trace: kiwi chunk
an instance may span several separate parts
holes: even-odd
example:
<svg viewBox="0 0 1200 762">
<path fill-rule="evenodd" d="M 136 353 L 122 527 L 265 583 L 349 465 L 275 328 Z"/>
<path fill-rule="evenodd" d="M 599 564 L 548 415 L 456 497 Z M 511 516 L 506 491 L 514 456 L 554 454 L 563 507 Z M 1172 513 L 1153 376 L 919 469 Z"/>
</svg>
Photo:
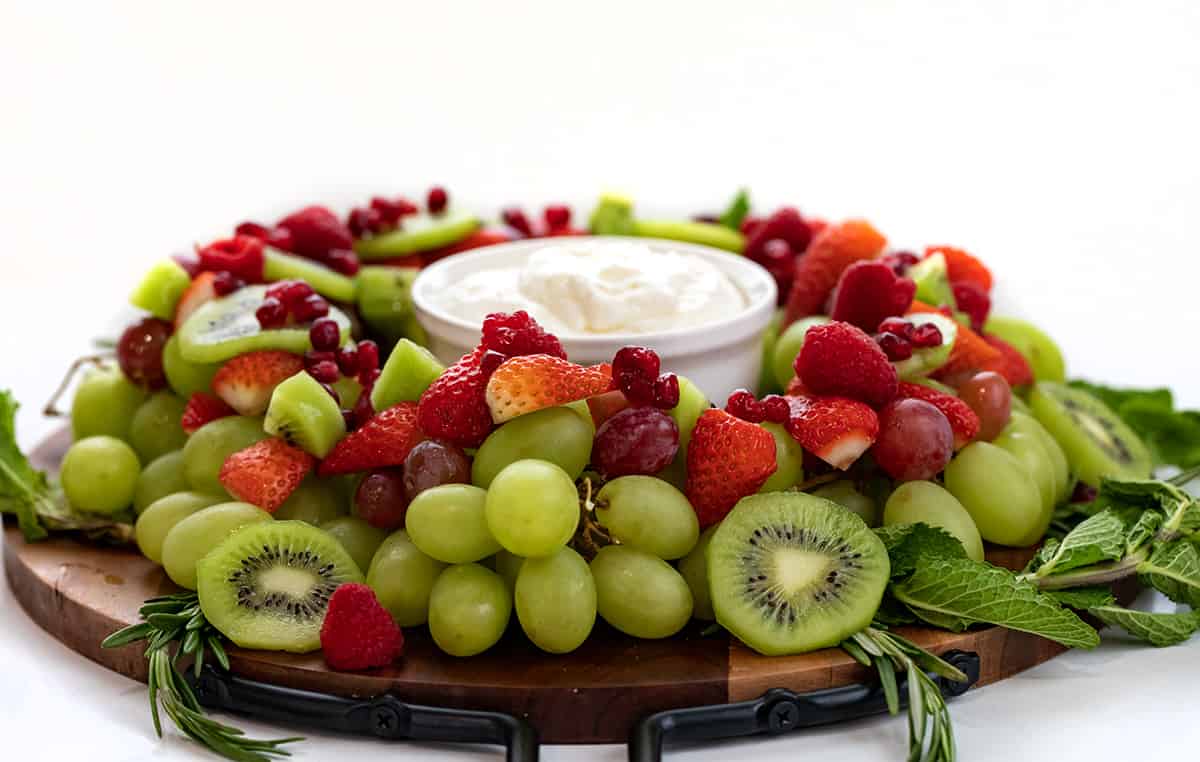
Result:
<svg viewBox="0 0 1200 762">
<path fill-rule="evenodd" d="M 445 369 L 429 350 L 407 339 L 401 339 L 394 347 L 371 392 L 371 401 L 375 410 L 384 410 L 400 402 L 406 401 L 415 402 L 432 383 Z"/>
<path fill-rule="evenodd" d="M 436 249 L 456 243 L 478 230 L 483 225 L 479 217 L 454 210 L 438 215 L 419 214 L 404 217 L 400 229 L 354 242 L 355 250 L 363 260 L 383 259 L 402 256 Z"/>
<path fill-rule="evenodd" d="M 741 254 L 745 247 L 745 238 L 739 231 L 714 223 L 680 220 L 635 220 L 633 222 L 633 232 L 636 236 L 672 240 L 705 245 Z"/>
<path fill-rule="evenodd" d="M 908 381 L 918 379 L 940 368 L 948 362 L 958 335 L 958 323 L 943 315 L 935 313 L 918 313 L 900 318 L 916 326 L 932 323 L 938 328 L 942 336 L 942 342 L 936 346 L 915 348 L 911 356 L 894 364 L 900 379 Z"/>
<path fill-rule="evenodd" d="M 160 319 L 169 320 L 173 318 L 179 300 L 190 284 L 191 279 L 187 272 L 174 260 L 166 259 L 155 264 L 147 273 L 131 295 L 130 301 L 133 306 L 145 310 Z"/>
<path fill-rule="evenodd" d="M 330 299 L 341 302 L 353 302 L 356 295 L 356 286 L 354 280 L 314 261 L 267 248 L 264 253 L 264 262 L 263 273 L 265 281 L 296 280 L 304 280 L 318 293 Z"/>
<path fill-rule="evenodd" d="M 255 313 L 265 297 L 267 285 L 254 285 L 242 288 L 227 296 L 204 303 L 189 316 L 177 333 L 181 358 L 192 363 L 218 363 L 249 351 L 273 349 L 302 354 L 311 348 L 309 337 L 310 323 L 297 324 L 277 329 L 262 329 Z M 345 314 L 332 306 L 327 316 L 337 322 L 342 335 L 350 335 L 351 322 Z"/>
<path fill-rule="evenodd" d="M 264 422 L 264 430 L 269 434 L 281 437 L 291 444 L 302 449 L 318 458 L 324 458 L 346 432 L 344 419 L 337 401 L 306 371 L 301 371 L 280 383 L 273 391 Z"/>
<path fill-rule="evenodd" d="M 766 493 L 743 498 L 719 526 L 709 544 L 707 559 L 712 607 L 717 621 L 751 648 L 766 655 L 796 654 L 835 645 L 870 623 L 880 603 L 891 570 L 885 546 L 858 516 L 830 501 L 803 493 Z"/>
<path fill-rule="evenodd" d="M 1148 449 L 1135 432 L 1101 401 L 1085 391 L 1053 382 L 1039 381 L 1030 392 L 1029 404 L 1034 416 L 1062 448 L 1073 471 L 1079 479 L 1093 486 L 1099 486 L 1102 477 L 1137 479 L 1150 477 L 1154 462 Z"/>
<path fill-rule="evenodd" d="M 342 546 L 327 533 L 301 521 L 273 521 L 249 525 L 226 538 L 197 564 L 197 589 L 202 610 L 209 621 L 223 634 L 240 647 L 303 653 L 320 649 L 320 630 L 332 593 L 342 583 L 363 581 L 362 573 Z"/>
<path fill-rule="evenodd" d="M 916 299 L 934 306 L 949 306 L 952 310 L 957 308 L 949 278 L 947 263 L 942 253 L 936 252 L 909 268 L 906 274 L 916 285 Z"/>
</svg>

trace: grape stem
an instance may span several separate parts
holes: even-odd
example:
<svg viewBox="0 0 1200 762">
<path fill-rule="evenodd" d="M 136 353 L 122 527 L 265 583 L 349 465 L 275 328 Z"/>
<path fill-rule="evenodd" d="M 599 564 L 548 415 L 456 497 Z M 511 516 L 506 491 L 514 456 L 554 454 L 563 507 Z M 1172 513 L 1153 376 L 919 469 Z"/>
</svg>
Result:
<svg viewBox="0 0 1200 762">
<path fill-rule="evenodd" d="M 831 472 L 812 477 L 796 485 L 793 489 L 800 492 L 806 492 L 812 488 L 836 481 L 845 477 L 843 473 L 836 471 Z"/>
<path fill-rule="evenodd" d="M 1135 575 L 1138 567 L 1147 557 L 1145 550 L 1141 550 L 1119 561 L 1099 564 L 1034 579 L 1041 590 L 1054 590 L 1108 584 Z"/>
<path fill-rule="evenodd" d="M 97 367 L 101 366 L 105 361 L 113 359 L 116 355 L 112 353 L 107 353 L 80 357 L 73 362 L 43 410 L 43 414 L 48 417 L 61 417 L 67 415 L 67 411 L 59 410 L 58 402 L 66 391 L 74 377 L 85 364 L 90 364 Z"/>
</svg>

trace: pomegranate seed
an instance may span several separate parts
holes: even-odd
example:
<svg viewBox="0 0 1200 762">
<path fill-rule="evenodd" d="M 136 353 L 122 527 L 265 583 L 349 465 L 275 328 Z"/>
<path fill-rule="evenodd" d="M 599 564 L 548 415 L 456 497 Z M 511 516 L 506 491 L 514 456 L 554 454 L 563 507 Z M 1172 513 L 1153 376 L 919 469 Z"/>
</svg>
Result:
<svg viewBox="0 0 1200 762">
<path fill-rule="evenodd" d="M 322 318 L 315 321 L 308 332 L 313 349 L 320 351 L 336 351 L 340 341 L 340 328 L 336 322 L 329 318 Z"/>
<path fill-rule="evenodd" d="M 910 339 L 914 328 L 912 322 L 895 317 L 889 317 L 882 320 L 877 329 L 878 333 L 891 333 L 906 339 Z"/>
<path fill-rule="evenodd" d="M 533 237 L 534 233 L 531 224 L 523 210 L 517 207 L 508 207 L 502 211 L 501 216 L 502 220 L 505 224 L 525 237 Z"/>
<path fill-rule="evenodd" d="M 370 391 L 381 374 L 380 369 L 360 369 L 357 376 L 357 380 L 364 391 Z"/>
<path fill-rule="evenodd" d="M 765 420 L 765 410 L 763 405 L 756 399 L 752 393 L 744 389 L 739 389 L 732 393 L 727 400 L 725 411 L 745 421 L 753 423 L 759 423 Z"/>
<path fill-rule="evenodd" d="M 245 286 L 245 282 L 227 271 L 221 271 L 214 274 L 214 278 L 212 282 L 214 293 L 220 297 L 226 296 Z"/>
<path fill-rule="evenodd" d="M 304 363 L 306 370 L 310 370 L 318 364 L 324 362 L 334 362 L 336 365 L 336 356 L 334 352 L 318 350 L 307 350 L 303 357 Z"/>
<path fill-rule="evenodd" d="M 347 227 L 355 238 L 362 238 L 369 234 L 376 233 L 383 229 L 385 222 L 381 213 L 373 208 L 355 207 L 348 215 L 346 223 Z"/>
<path fill-rule="evenodd" d="M 329 311 L 329 304 L 324 298 L 316 294 L 312 294 L 292 306 L 292 312 L 298 321 L 303 322 L 307 322 L 326 315 Z"/>
<path fill-rule="evenodd" d="M 267 296 L 256 310 L 255 315 L 262 329 L 272 329 L 281 327 L 285 324 L 287 317 L 287 309 L 279 299 Z"/>
<path fill-rule="evenodd" d="M 366 386 L 354 406 L 353 411 L 356 423 L 356 428 L 364 424 L 374 416 L 375 412 L 367 389 Z"/>
<path fill-rule="evenodd" d="M 887 355 L 888 359 L 895 362 L 905 360 L 911 357 L 913 353 L 913 345 L 907 339 L 892 333 L 886 332 L 876 335 L 875 341 Z"/>
<path fill-rule="evenodd" d="M 256 222 L 250 221 L 245 221 L 236 226 L 235 231 L 235 235 L 244 235 L 256 237 L 260 239 L 266 240 L 270 232 L 270 228 Z"/>
<path fill-rule="evenodd" d="M 201 272 L 201 266 L 199 258 L 195 254 L 189 253 L 178 253 L 171 255 L 171 259 L 181 266 L 187 273 L 192 279 Z"/>
<path fill-rule="evenodd" d="M 419 211 L 418 207 L 407 199 L 401 197 L 391 200 L 377 196 L 371 199 L 370 208 L 377 211 L 386 223 L 395 224 L 405 215 L 413 214 Z"/>
<path fill-rule="evenodd" d="M 358 366 L 360 370 L 375 370 L 379 368 L 379 351 L 378 346 L 373 340 L 364 340 L 357 343 L 357 348 Z"/>
<path fill-rule="evenodd" d="M 308 373 L 321 383 L 331 384 L 335 382 L 339 379 L 340 373 L 336 363 L 329 361 L 323 361 L 315 364 L 308 369 Z"/>
<path fill-rule="evenodd" d="M 341 274 L 348 276 L 354 276 L 359 272 L 361 265 L 360 261 L 357 255 L 354 251 L 346 249 L 333 249 L 327 253 L 323 263 Z"/>
<path fill-rule="evenodd" d="M 336 352 L 337 363 L 343 375 L 350 377 L 356 375 L 358 368 L 358 360 L 356 348 L 352 345 L 339 348 Z"/>
<path fill-rule="evenodd" d="M 299 302 L 314 294 L 312 287 L 304 281 L 293 280 L 279 281 L 267 289 L 266 296 L 276 298 L 290 309 L 294 309 Z"/>
<path fill-rule="evenodd" d="M 673 373 L 665 373 L 658 376 L 654 384 L 653 390 L 655 407 L 666 410 L 672 409 L 679 404 L 680 392 L 678 377 Z"/>
<path fill-rule="evenodd" d="M 357 429 L 355 414 L 352 410 L 343 409 L 341 412 L 343 417 L 345 427 L 348 433 Z"/>
<path fill-rule="evenodd" d="M 1075 484 L 1071 498 L 1071 503 L 1085 503 L 1094 501 L 1098 496 L 1098 489 L 1081 481 Z"/>
<path fill-rule="evenodd" d="M 480 367 L 485 377 L 489 378 L 492 374 L 508 357 L 502 353 L 494 350 L 487 350 L 480 359 Z"/>
<path fill-rule="evenodd" d="M 782 424 L 786 424 L 790 417 L 791 411 L 791 406 L 785 398 L 776 394 L 771 394 L 764 397 L 760 403 L 764 412 L 765 420 L 775 423 Z"/>
<path fill-rule="evenodd" d="M 445 211 L 448 204 L 448 195 L 445 189 L 441 186 L 434 186 L 429 191 L 427 195 L 426 204 L 427 210 L 434 215 L 440 215 Z"/>
<path fill-rule="evenodd" d="M 268 234 L 265 240 L 266 244 L 274 248 L 290 252 L 294 250 L 294 237 L 292 233 L 289 229 L 280 227 L 274 227 Z"/>
<path fill-rule="evenodd" d="M 935 347 L 941 345 L 943 341 L 943 336 L 939 328 L 934 323 L 926 323 L 913 328 L 911 335 L 908 339 L 915 347 L 922 348 Z"/>
<path fill-rule="evenodd" d="M 571 217 L 571 211 L 569 207 L 565 205 L 549 205 L 544 208 L 543 213 L 543 218 L 547 227 L 551 231 L 563 230 L 569 226 Z"/>
<path fill-rule="evenodd" d="M 909 268 L 916 264 L 919 260 L 917 256 L 911 252 L 905 251 L 900 251 L 887 254 L 883 258 L 883 262 L 893 269 L 896 275 L 900 276 L 904 276 L 907 272 Z"/>
</svg>

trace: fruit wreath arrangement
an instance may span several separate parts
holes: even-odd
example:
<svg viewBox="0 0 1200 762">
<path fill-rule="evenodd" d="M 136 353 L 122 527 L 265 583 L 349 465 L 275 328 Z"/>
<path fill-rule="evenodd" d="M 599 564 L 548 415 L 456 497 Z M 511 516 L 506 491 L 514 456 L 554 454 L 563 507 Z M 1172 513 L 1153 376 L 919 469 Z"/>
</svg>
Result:
<svg viewBox="0 0 1200 762">
<path fill-rule="evenodd" d="M 425 626 L 442 652 L 464 658 L 485 652 L 513 628 L 549 654 L 571 653 L 591 635 L 597 617 L 633 638 L 671 638 L 695 620 L 712 622 L 700 637 L 724 631 L 766 656 L 840 647 L 877 673 L 894 713 L 900 709 L 897 673 L 909 673 L 910 759 L 952 760 L 955 746 L 945 703 L 929 673 L 963 679 L 954 667 L 902 637 L 894 627 L 913 623 L 956 632 L 983 623 L 1017 629 L 1082 649 L 1098 645 L 1097 626 L 1112 625 L 1159 647 L 1183 641 L 1200 628 L 1200 504 L 1183 489 L 1200 465 L 1200 413 L 1175 410 L 1169 390 L 1114 389 L 1066 379 L 1061 352 L 1045 334 L 1023 320 L 990 315 L 991 271 L 969 252 L 948 246 L 898 252 L 866 221 L 824 222 L 790 207 L 755 215 L 743 191 L 722 214 L 675 221 L 638 219 L 627 199 L 603 196 L 583 230 L 566 206 L 549 206 L 536 222 L 514 207 L 493 226 L 450 206 L 445 190 L 435 187 L 420 204 L 378 197 L 344 217 L 312 205 L 269 225 L 242 223 L 233 235 L 156 264 L 132 293 L 132 305 L 147 313 L 119 336 L 114 362 L 90 357 L 69 413 L 74 439 L 56 480 L 34 470 L 16 446 L 12 395 L 0 395 L 0 502 L 32 543 L 54 532 L 82 532 L 95 541 L 135 543 L 182 591 L 145 602 L 141 622 L 112 635 L 105 646 L 146 643 L 155 727 L 163 710 L 186 735 L 228 758 L 257 760 L 287 753 L 281 741 L 255 740 L 205 716 L 180 671 L 226 660 L 225 641 L 243 648 L 322 653 L 333 670 L 365 670 L 403 662 L 404 629 Z M 488 314 L 474 349 L 445 368 L 426 348 L 409 289 L 423 266 L 458 252 L 521 238 L 616 234 L 708 244 L 762 264 L 778 284 L 779 313 L 763 337 L 761 385 L 713 402 L 690 380 L 663 368 L 653 347 L 626 346 L 605 364 L 572 364 L 559 340 L 524 311 Z M 1109 584 L 1133 575 L 1181 605 L 1175 613 L 1146 613 L 1118 605 Z M 984 561 L 984 544 L 1038 548 L 1022 571 Z"/>
</svg>

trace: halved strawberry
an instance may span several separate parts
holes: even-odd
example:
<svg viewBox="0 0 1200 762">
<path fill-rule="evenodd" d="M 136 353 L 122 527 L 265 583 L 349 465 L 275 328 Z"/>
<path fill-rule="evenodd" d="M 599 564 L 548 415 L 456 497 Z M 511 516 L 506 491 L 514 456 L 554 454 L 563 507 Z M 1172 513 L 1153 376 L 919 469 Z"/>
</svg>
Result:
<svg viewBox="0 0 1200 762">
<path fill-rule="evenodd" d="M 214 420 L 236 414 L 235 410 L 219 398 L 203 392 L 197 392 L 190 395 L 181 418 L 181 426 L 187 435 L 193 433 L 204 425 Z"/>
<path fill-rule="evenodd" d="M 304 369 L 302 357 L 280 350 L 262 350 L 239 355 L 226 362 L 217 372 L 213 379 L 212 388 L 217 395 L 243 416 L 258 416 L 267 410 L 275 386 Z"/>
<path fill-rule="evenodd" d="M 488 380 L 485 393 L 493 422 L 500 424 L 524 414 L 591 397 L 609 391 L 612 387 L 612 370 L 609 364 L 586 367 L 546 354 L 538 354 L 511 358 L 499 365 Z"/>
<path fill-rule="evenodd" d="M 686 457 L 687 473 L 685 492 L 697 515 L 702 529 L 723 519 L 740 499 L 758 491 L 777 468 L 775 441 L 770 432 L 758 425 L 744 421 L 720 409 L 709 409 L 700 415 L 693 430 Z"/>
<path fill-rule="evenodd" d="M 951 426 L 954 436 L 954 449 L 958 450 L 970 443 L 979 435 L 980 421 L 978 416 L 966 402 L 956 397 L 926 386 L 907 382 L 900 382 L 897 398 L 914 398 L 928 402 L 945 415 Z"/>
<path fill-rule="evenodd" d="M 421 429 L 433 438 L 446 440 L 463 447 L 478 447 L 491 431 L 493 423 L 485 393 L 488 378 L 481 368 L 480 362 L 487 349 L 481 346 L 446 369 L 423 393 L 418 404 L 418 417 Z"/>
<path fill-rule="evenodd" d="M 280 439 L 270 438 L 254 444 L 229 456 L 221 468 L 219 477 L 222 484 L 237 499 L 257 506 L 268 512 L 274 512 L 299 485 L 312 470 L 316 460 L 303 450 L 292 446 Z"/>
<path fill-rule="evenodd" d="M 368 470 L 382 467 L 402 465 L 414 446 L 427 438 L 417 425 L 418 405 L 412 402 L 402 402 L 375 415 L 359 428 L 339 441 L 320 464 L 318 471 L 321 476 L 327 476 Z"/>
<path fill-rule="evenodd" d="M 981 370 L 989 370 L 997 372 L 1005 378 L 1011 387 L 1030 385 L 1034 382 L 1034 374 L 1028 361 L 1017 349 L 1007 342 L 993 335 L 983 337 L 988 344 L 999 351 L 1000 357 L 993 361 L 982 366 Z"/>
<path fill-rule="evenodd" d="M 211 272 L 200 272 L 193 279 L 188 287 L 183 293 L 177 305 L 174 320 L 175 329 L 179 330 L 189 316 L 205 303 L 217 297 L 213 284 L 215 273 Z"/>
<path fill-rule="evenodd" d="M 795 277 L 788 298 L 783 325 L 787 326 L 799 318 L 820 313 L 844 270 L 857 261 L 876 258 L 886 245 L 886 238 L 864 220 L 849 220 L 825 228 L 813 238 L 805 254 L 797 260 Z"/>
<path fill-rule="evenodd" d="M 842 397 L 826 397 L 791 395 L 787 397 L 792 409 L 786 427 L 789 433 L 800 443 L 804 450 L 813 454 L 835 467 L 844 470 L 854 463 L 874 442 L 879 430 L 879 422 L 875 411 L 864 403 Z"/>
</svg>

